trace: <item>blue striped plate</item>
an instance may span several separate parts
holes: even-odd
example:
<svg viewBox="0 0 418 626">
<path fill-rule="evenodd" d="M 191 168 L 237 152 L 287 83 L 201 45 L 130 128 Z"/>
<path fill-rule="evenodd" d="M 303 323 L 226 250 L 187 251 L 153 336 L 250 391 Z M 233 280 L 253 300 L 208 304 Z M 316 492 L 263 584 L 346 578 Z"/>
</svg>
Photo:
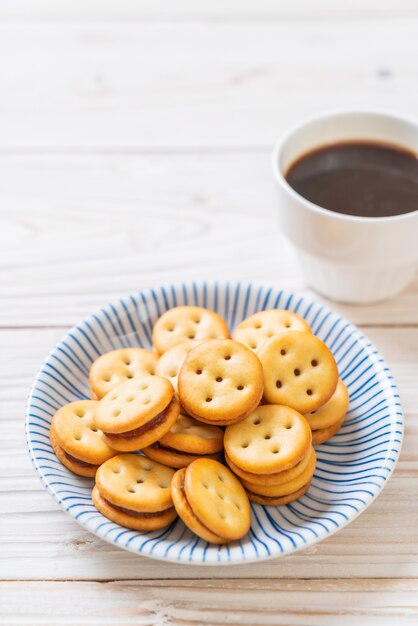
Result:
<svg viewBox="0 0 418 626">
<path fill-rule="evenodd" d="M 366 508 L 380 492 L 392 472 L 399 455 L 403 432 L 403 417 L 397 388 L 388 368 L 374 346 L 356 327 L 327 308 L 297 295 L 264 286 L 245 284 L 194 283 L 159 288 L 140 292 L 107 306 L 72 328 L 53 349 L 42 365 L 31 390 L 27 409 L 26 432 L 30 454 L 43 483 L 61 506 L 84 527 L 106 541 L 129 551 L 158 559 L 195 564 L 243 563 L 285 555 L 310 546 L 341 529 Z M 88 375 L 90 363 L 101 354 L 113 349 L 130 346 L 150 347 L 153 322 L 167 309 L 181 304 L 195 304 L 215 310 L 226 319 L 231 329 L 244 318 L 259 310 L 277 307 L 289 309 L 303 316 L 318 336 L 327 343 L 336 358 L 341 376 L 349 389 L 350 405 L 347 418 L 341 430 L 328 442 L 317 447 L 318 461 L 311 488 L 299 501 L 280 507 L 252 506 L 252 524 L 249 534 L 240 541 L 222 546 L 210 545 L 187 530 L 179 519 L 163 531 L 139 532 L 125 529 L 106 519 L 95 509 L 91 499 L 92 481 L 78 477 L 66 470 L 55 457 L 49 441 L 49 426 L 54 412 L 64 403 L 89 397 Z"/>
</svg>

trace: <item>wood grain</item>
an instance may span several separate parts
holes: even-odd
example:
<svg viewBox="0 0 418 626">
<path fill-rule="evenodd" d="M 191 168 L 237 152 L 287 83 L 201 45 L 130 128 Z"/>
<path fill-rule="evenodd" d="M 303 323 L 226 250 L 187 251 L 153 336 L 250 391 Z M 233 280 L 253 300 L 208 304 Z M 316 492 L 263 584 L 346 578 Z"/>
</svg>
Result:
<svg viewBox="0 0 418 626">
<path fill-rule="evenodd" d="M 193 0 L 176 0 L 175 4 L 166 0 L 143 0 L 139 3 L 135 0 L 120 0 L 116 3 L 111 0 L 73 0 L 69 3 L 64 1 L 49 0 L 3 0 L 0 4 L 0 15 L 3 19 L 76 20 L 90 20 L 97 22 L 108 20 L 116 20 L 120 21 L 137 19 L 143 21 L 165 20 L 173 22 L 190 19 L 223 21 L 263 20 L 294 20 L 342 18 L 347 19 L 365 18 L 372 19 L 410 16 L 415 18 L 418 14 L 418 9 L 415 0 L 399 0 L 395 3 L 391 0 L 352 0 L 349 4 L 337 3 L 333 0 L 316 0 L 314 5 L 303 0 L 248 0 L 242 0 L 238 3 L 233 0 L 212 0 L 211 2 L 197 3 Z"/>
<path fill-rule="evenodd" d="M 187 280 L 222 279 L 258 281 L 310 295 L 298 264 L 297 255 L 291 246 L 281 238 L 276 225 L 276 195 L 270 169 L 270 149 L 259 153 L 241 154 L 186 154 L 113 156 L 0 156 L 0 195 L 0 326 L 71 325 L 108 302 L 144 287 Z M 373 306 L 345 306 L 332 303 L 332 307 L 355 323 L 371 325 L 418 325 L 418 280 L 406 292 L 388 302 Z"/>
<path fill-rule="evenodd" d="M 415 116 L 418 104 L 418 90 L 409 88 L 415 82 L 418 47 L 417 18 L 412 16 L 373 20 L 373 45 L 370 44 L 370 19 L 310 20 L 301 18 L 295 21 L 274 20 L 162 22 L 119 21 L 10 21 L 0 24 L 0 82 L 2 86 L 0 133 L 2 151 L 138 151 L 270 147 L 280 133 L 302 117 L 335 108 L 369 107 L 392 109 Z"/>
<path fill-rule="evenodd" d="M 61 623 L 73 626 L 102 624 L 120 626 L 139 624 L 143 626 L 183 626 L 197 624 L 215 625 L 238 624 L 266 626 L 326 626 L 360 624 L 380 626 L 394 622 L 402 626 L 415 626 L 418 615 L 416 604 L 418 585 L 416 580 L 372 580 L 352 581 L 333 579 L 318 581 L 270 580 L 244 581 L 240 579 L 227 580 L 220 579 L 195 581 L 132 581 L 100 583 L 53 582 L 49 583 L 23 582 L 0 583 L 0 591 L 7 599 L 3 613 L 9 626 L 43 626 L 55 623 L 59 612 Z M 22 610 L 22 594 L 31 607 L 30 615 Z"/>
<path fill-rule="evenodd" d="M 23 434 L 24 401 L 32 378 L 44 356 L 63 333 L 63 328 L 49 329 L 0 331 L 0 351 L 3 357 L 0 363 L 0 507 L 3 512 L 0 536 L 0 578 L 15 579 L 55 579 L 164 578 L 177 579 L 218 577 L 217 569 L 174 565 L 132 555 L 110 546 L 86 531 L 62 511 L 43 488 L 30 463 Z M 222 577 L 258 578 L 263 577 L 285 578 L 362 577 L 393 577 L 394 570 L 399 578 L 418 576 L 418 501 L 413 495 L 418 473 L 418 408 L 416 400 L 416 381 L 418 377 L 418 329 L 373 329 L 366 330 L 368 335 L 385 357 L 399 386 L 405 413 L 406 431 L 402 454 L 394 474 L 384 491 L 367 511 L 340 533 L 307 550 L 290 557 L 247 566 L 229 566 L 222 568 Z"/>
<path fill-rule="evenodd" d="M 341 532 L 304 552 L 259 564 L 213 568 L 179 566 L 138 557 L 108 545 L 86 531 L 62 511 L 43 488 L 32 467 L 24 442 L 24 413 L 28 389 L 41 360 L 66 329 L 99 306 L 143 287 L 202 278 L 260 281 L 310 295 L 293 249 L 278 235 L 275 219 L 276 197 L 270 169 L 271 146 L 278 136 L 301 117 L 334 108 L 383 108 L 416 116 L 418 97 L 416 78 L 418 3 L 414 0 L 354 0 L 350 2 L 291 0 L 214 0 L 210 2 L 151 0 L 0 0 L 0 355 L 0 624 L 7 626 L 116 625 L 178 626 L 239 624 L 320 626 L 415 625 L 418 619 L 418 501 L 416 497 L 418 473 L 418 277 L 405 293 L 382 305 L 350 307 L 333 303 L 331 307 L 361 326 L 386 359 L 399 386 L 407 425 L 401 459 L 385 490 L 367 511 Z"/>
</svg>

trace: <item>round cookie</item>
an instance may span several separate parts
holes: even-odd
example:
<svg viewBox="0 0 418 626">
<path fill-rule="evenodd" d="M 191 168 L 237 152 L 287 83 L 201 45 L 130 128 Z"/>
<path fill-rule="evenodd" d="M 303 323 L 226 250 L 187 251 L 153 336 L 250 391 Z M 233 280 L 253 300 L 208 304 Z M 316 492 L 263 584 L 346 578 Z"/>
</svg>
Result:
<svg viewBox="0 0 418 626">
<path fill-rule="evenodd" d="M 95 360 L 91 365 L 89 379 L 92 392 L 97 399 L 101 399 L 110 391 L 118 385 L 132 378 L 145 375 L 151 375 L 155 374 L 158 357 L 155 353 L 150 350 L 139 348 L 122 349 L 114 350 L 104 354 Z"/>
<path fill-rule="evenodd" d="M 221 461 L 222 456 L 221 453 L 202 455 L 195 455 L 188 453 L 183 453 L 175 450 L 171 450 L 161 446 L 158 441 L 150 446 L 142 448 L 142 452 L 148 457 L 169 467 L 178 469 L 187 467 L 192 462 L 200 458 L 207 458 Z"/>
<path fill-rule="evenodd" d="M 318 445 L 327 441 L 336 434 L 341 427 L 345 419 L 345 415 L 341 420 L 335 424 L 327 428 L 312 431 L 312 443 L 314 446 Z"/>
<path fill-rule="evenodd" d="M 312 430 L 317 430 L 331 427 L 335 424 L 343 419 L 348 409 L 349 403 L 349 397 L 347 389 L 344 383 L 339 379 L 334 393 L 328 401 L 321 407 L 309 413 L 305 414 L 306 419 L 310 425 Z"/>
<path fill-rule="evenodd" d="M 314 452 L 311 456 L 308 464 L 301 474 L 285 483 L 278 485 L 272 484 L 260 485 L 241 479 L 241 481 L 246 490 L 259 495 L 270 497 L 282 497 L 296 492 L 310 482 L 314 473 L 316 461 L 316 456 Z"/>
<path fill-rule="evenodd" d="M 311 433 L 309 425 L 304 417 L 296 411 L 288 406 L 272 405 L 262 405 L 253 411 L 246 419 L 239 423 L 226 428 L 224 436 L 224 445 L 225 451 L 231 461 L 237 466 L 248 472 L 259 474 L 274 474 L 292 468 L 302 460 L 311 448 Z"/>
<path fill-rule="evenodd" d="M 158 353 L 162 354 L 174 346 L 192 340 L 203 340 L 229 337 L 229 330 L 225 321 L 216 312 L 196 306 L 180 306 L 168 310 L 158 319 L 154 326 L 152 337 L 154 346 Z"/>
<path fill-rule="evenodd" d="M 171 484 L 172 496 L 175 508 L 177 513 L 187 527 L 193 532 L 207 542 L 219 544 L 224 544 L 228 542 L 228 540 L 213 533 L 196 517 L 186 498 L 184 491 L 185 468 L 180 468 L 175 474 Z"/>
<path fill-rule="evenodd" d="M 94 477 L 99 466 L 117 453 L 108 445 L 102 432 L 96 425 L 94 414 L 98 404 L 98 401 L 84 400 L 70 403 L 59 409 L 53 417 L 50 430 L 50 440 L 55 453 L 61 463 L 76 474 L 87 477 Z"/>
<path fill-rule="evenodd" d="M 135 530 L 154 530 L 162 528 L 172 522 L 176 516 L 171 495 L 171 481 L 175 471 L 143 456 L 134 454 L 121 454 L 112 458 L 101 466 L 96 474 L 96 484 L 92 494 L 94 504 L 99 511 L 114 522 Z"/>
<path fill-rule="evenodd" d="M 305 469 L 308 465 L 312 457 L 315 453 L 312 446 L 303 459 L 292 468 L 277 473 L 269 474 L 255 474 L 244 470 L 234 464 L 227 454 L 225 454 L 225 460 L 232 471 L 238 476 L 240 480 L 249 482 L 255 485 L 280 485 L 288 482 L 299 476 Z"/>
<path fill-rule="evenodd" d="M 180 404 L 172 386 L 170 382 L 164 378 L 156 376 L 144 376 L 129 380 L 117 386 L 97 404 L 96 413 L 96 423 L 103 431 L 105 439 L 112 448 L 125 452 L 134 451 L 158 441 L 174 424 L 180 412 Z"/>
<path fill-rule="evenodd" d="M 184 361 L 189 352 L 200 342 L 196 341 L 187 341 L 187 342 L 179 344 L 171 348 L 161 355 L 157 364 L 155 373 L 160 376 L 167 378 L 172 384 L 175 390 L 177 390 L 177 381 L 179 372 Z"/>
<path fill-rule="evenodd" d="M 271 309 L 257 312 L 243 321 L 237 326 L 232 334 L 233 339 L 242 343 L 251 349 L 256 351 L 266 340 L 280 333 L 295 330 L 310 332 L 310 328 L 306 321 L 298 315 L 290 311 L 281 309 Z"/>
<path fill-rule="evenodd" d="M 142 449 L 144 454 L 157 461 L 172 467 L 180 468 L 185 467 L 198 458 L 204 456 L 209 458 L 220 459 L 223 446 L 223 432 L 220 428 L 200 423 L 188 415 L 180 414 L 177 420 L 171 429 L 157 442 L 148 447 Z"/>
<path fill-rule="evenodd" d="M 327 402 L 333 394 L 336 388 L 338 380 L 338 369 L 333 355 L 323 342 L 311 333 L 300 331 L 293 331 L 280 334 L 264 342 L 257 353 L 263 367 L 265 384 L 264 397 L 270 404 L 281 404 L 290 406 L 301 413 L 305 414 L 318 408 Z"/>
<path fill-rule="evenodd" d="M 187 356 L 180 371 L 178 382 L 178 388 L 181 402 L 187 413 L 199 420 L 208 424 L 223 425 L 233 424 L 245 418 L 260 402 L 263 391 L 263 371 L 258 357 L 250 350 L 240 343 L 225 339 L 219 339 L 200 343 Z"/>
<path fill-rule="evenodd" d="M 241 484 L 231 471 L 219 462 L 208 459 L 197 459 L 186 468 L 178 471 L 178 476 L 174 478 L 172 488 L 174 504 L 178 513 L 186 525 L 205 540 L 220 543 L 219 539 L 226 541 L 238 540 L 248 532 L 250 525 L 250 508 L 248 499 Z M 191 510 L 193 517 L 186 515 Z M 210 533 L 202 533 L 202 528 Z M 212 535 L 212 540 L 208 537 Z M 197 520 L 198 524 L 193 523 Z"/>
<path fill-rule="evenodd" d="M 311 483 L 309 482 L 297 491 L 293 493 L 284 496 L 278 497 L 271 497 L 259 495 L 251 492 L 247 490 L 247 493 L 249 500 L 255 503 L 266 506 L 279 506 L 288 504 L 300 498 L 307 492 L 309 488 Z"/>
</svg>

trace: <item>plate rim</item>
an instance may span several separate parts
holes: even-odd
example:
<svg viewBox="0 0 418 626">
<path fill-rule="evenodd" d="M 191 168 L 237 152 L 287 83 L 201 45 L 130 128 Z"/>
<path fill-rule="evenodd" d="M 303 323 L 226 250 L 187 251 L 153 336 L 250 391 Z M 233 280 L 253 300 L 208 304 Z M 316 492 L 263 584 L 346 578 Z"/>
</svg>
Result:
<svg viewBox="0 0 418 626">
<path fill-rule="evenodd" d="M 135 555 L 150 558 L 163 562 L 202 567 L 245 565 L 286 557 L 317 544 L 332 536 L 342 530 L 366 510 L 381 493 L 386 486 L 398 462 L 402 448 L 405 428 L 404 417 L 397 384 L 385 360 L 373 344 L 354 323 L 325 304 L 320 303 L 312 297 L 260 281 L 204 280 L 168 283 L 137 290 L 96 308 L 93 313 L 81 319 L 67 330 L 52 347 L 42 361 L 32 382 L 27 398 L 25 414 L 25 435 L 28 452 L 33 466 L 42 484 L 64 512 L 82 527 L 106 543 Z M 366 501 L 360 508 L 320 537 L 313 536 L 294 548 L 265 555 L 257 555 L 224 561 L 215 561 L 207 560 L 201 561 L 187 560 L 169 555 L 161 555 L 137 550 L 129 545 L 118 543 L 90 527 L 90 522 L 75 517 L 44 477 L 30 439 L 29 418 L 33 395 L 45 366 L 56 350 L 72 332 L 83 324 L 97 321 L 96 317 L 115 306 L 131 303 L 131 298 L 141 295 L 145 298 L 160 290 L 179 290 L 188 286 L 198 289 L 206 288 L 231 289 L 254 287 L 277 291 L 289 297 L 297 296 L 308 305 L 316 305 L 333 314 L 357 331 L 356 342 L 360 342 L 363 348 L 369 349 L 371 345 L 375 350 L 375 355 L 368 354 L 368 358 L 373 358 L 373 365 L 379 362 L 386 373 L 384 379 L 391 378 L 392 397 L 397 393 L 398 399 L 397 424 L 399 428 L 399 444 L 395 439 L 385 451 L 395 453 L 394 461 L 389 462 L 387 458 L 379 469 L 383 480 L 372 495 L 365 494 Z M 385 474 L 381 474 L 384 468 L 389 471 Z M 390 407 L 391 415 L 395 407 Z"/>
</svg>

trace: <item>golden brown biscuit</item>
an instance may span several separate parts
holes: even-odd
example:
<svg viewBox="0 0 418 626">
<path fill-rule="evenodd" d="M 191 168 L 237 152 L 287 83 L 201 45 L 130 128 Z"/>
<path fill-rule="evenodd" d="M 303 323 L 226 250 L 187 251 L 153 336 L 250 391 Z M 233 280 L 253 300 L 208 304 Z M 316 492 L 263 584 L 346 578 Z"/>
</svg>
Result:
<svg viewBox="0 0 418 626">
<path fill-rule="evenodd" d="M 180 414 L 176 422 L 170 430 L 161 438 L 160 443 L 164 446 L 193 454 L 211 454 L 219 452 L 223 449 L 223 439 L 224 433 L 219 427 L 203 424 L 186 414 Z"/>
<path fill-rule="evenodd" d="M 224 444 L 225 452 L 235 465 L 248 472 L 259 474 L 275 474 L 293 467 L 303 459 L 311 447 L 311 434 L 309 425 L 303 416 L 290 407 L 277 405 L 263 405 L 254 410 L 246 419 L 238 424 L 227 427 L 224 436 Z"/>
<path fill-rule="evenodd" d="M 222 454 L 218 453 L 203 455 L 194 455 L 190 453 L 184 453 L 161 446 L 158 441 L 150 446 L 142 448 L 142 452 L 148 457 L 169 467 L 178 469 L 187 467 L 192 462 L 200 458 L 207 458 L 222 461 Z"/>
<path fill-rule="evenodd" d="M 341 420 L 335 424 L 327 428 L 312 431 L 312 443 L 314 446 L 318 445 L 327 441 L 337 433 L 343 424 L 345 419 L 345 415 Z"/>
<path fill-rule="evenodd" d="M 311 483 L 309 482 L 297 491 L 293 493 L 284 496 L 278 497 L 271 497 L 259 495 L 248 491 L 246 491 L 250 501 L 259 504 L 266 506 L 280 506 L 288 504 L 300 498 L 307 492 L 309 488 Z"/>
<path fill-rule="evenodd" d="M 185 495 L 184 488 L 185 468 L 180 468 L 175 474 L 171 483 L 172 495 L 173 500 L 177 513 L 184 523 L 190 530 L 203 539 L 211 543 L 224 544 L 228 542 L 228 540 L 219 536 L 212 532 L 197 518 L 189 504 Z"/>
<path fill-rule="evenodd" d="M 101 399 L 110 391 L 118 385 L 132 378 L 145 375 L 154 375 L 158 359 L 158 356 L 150 350 L 138 348 L 130 348 L 111 351 L 102 355 L 92 363 L 89 377 L 92 393 L 97 399 Z"/>
<path fill-rule="evenodd" d="M 290 311 L 281 309 L 272 309 L 258 312 L 243 321 L 237 326 L 232 334 L 233 339 L 242 343 L 251 349 L 256 351 L 266 340 L 280 333 L 295 330 L 311 332 L 308 324 L 302 317 Z"/>
<path fill-rule="evenodd" d="M 310 425 L 312 430 L 317 430 L 331 427 L 335 424 L 343 419 L 348 409 L 349 403 L 349 397 L 347 389 L 341 379 L 339 379 L 335 392 L 325 404 L 319 408 L 304 415 Z"/>
<path fill-rule="evenodd" d="M 245 491 L 239 481 L 230 470 L 217 461 L 206 459 L 198 459 L 192 463 L 185 469 L 178 470 L 177 477 L 173 481 L 172 491 L 174 504 L 178 513 L 186 525 L 205 540 L 220 543 L 219 539 L 225 541 L 238 540 L 248 532 L 250 525 L 250 507 Z"/>
<path fill-rule="evenodd" d="M 153 530 L 161 528 L 172 522 L 176 516 L 171 495 L 171 483 L 174 473 L 172 469 L 159 464 L 143 456 L 134 454 L 121 454 L 114 457 L 100 467 L 96 475 L 96 484 L 92 495 L 95 506 L 104 515 L 113 521 L 126 527 L 138 530 Z"/>
<path fill-rule="evenodd" d="M 105 517 L 118 524 L 127 528 L 140 531 L 147 531 L 158 530 L 165 527 L 174 521 L 178 514 L 173 506 L 165 511 L 154 513 L 138 513 L 134 511 L 111 505 L 100 493 L 96 485 L 92 492 L 92 499 L 95 506 Z"/>
<path fill-rule="evenodd" d="M 180 404 L 172 386 L 168 380 L 157 376 L 144 376 L 127 381 L 117 386 L 97 404 L 96 413 L 96 422 L 103 431 L 105 439 L 112 448 L 121 451 L 134 451 L 150 445 L 161 438 L 174 424 L 180 412 Z"/>
<path fill-rule="evenodd" d="M 246 490 L 259 495 L 276 498 L 288 495 L 296 492 L 310 482 L 315 471 L 316 457 L 315 453 L 310 455 L 309 462 L 305 469 L 296 477 L 284 483 L 278 485 L 272 484 L 260 485 L 241 479 L 242 484 Z"/>
<path fill-rule="evenodd" d="M 55 453 L 61 463 L 76 474 L 87 477 L 94 477 L 98 467 L 117 453 L 117 452 L 108 445 L 102 432 L 97 426 L 94 415 L 98 402 L 89 400 L 71 402 L 59 409 L 53 417 L 50 430 L 50 440 Z"/>
<path fill-rule="evenodd" d="M 210 310 L 195 306 L 178 306 L 167 311 L 159 318 L 154 326 L 152 338 L 154 346 L 158 353 L 162 354 L 174 346 L 192 340 L 203 340 L 229 337 L 229 331 L 225 321 L 216 313 Z"/>
<path fill-rule="evenodd" d="M 161 355 L 157 364 L 155 373 L 160 376 L 167 378 L 172 384 L 175 390 L 177 391 L 177 380 L 179 372 L 184 361 L 189 352 L 200 342 L 197 341 L 190 341 L 176 345 Z"/>
<path fill-rule="evenodd" d="M 200 423 L 188 415 L 180 414 L 173 427 L 163 436 L 161 440 L 148 447 L 142 449 L 144 454 L 157 461 L 165 464 L 171 467 L 180 468 L 185 467 L 198 458 L 202 457 L 220 460 L 223 447 L 223 432 L 220 428 Z"/>
<path fill-rule="evenodd" d="M 258 355 L 263 366 L 265 383 L 264 396 L 269 403 L 287 405 L 304 414 L 317 409 L 330 399 L 336 388 L 338 380 L 338 369 L 333 355 L 324 343 L 313 334 L 301 331 L 293 331 L 278 335 L 264 342 L 258 351 Z"/>
<path fill-rule="evenodd" d="M 241 481 L 245 480 L 250 483 L 257 485 L 280 485 L 296 478 L 304 471 L 311 459 L 314 453 L 314 449 L 311 447 L 307 454 L 303 457 L 301 461 L 291 468 L 277 473 L 267 474 L 255 474 L 244 470 L 235 465 L 226 453 L 225 456 L 225 460 L 232 471 L 238 476 Z"/>
<path fill-rule="evenodd" d="M 231 340 L 219 339 L 201 343 L 192 350 L 185 359 L 178 378 L 178 386 L 181 403 L 187 412 L 198 420 L 209 424 L 224 425 L 235 423 L 245 418 L 260 402 L 263 391 L 263 373 L 260 361 L 254 353 L 243 345 Z"/>
</svg>

